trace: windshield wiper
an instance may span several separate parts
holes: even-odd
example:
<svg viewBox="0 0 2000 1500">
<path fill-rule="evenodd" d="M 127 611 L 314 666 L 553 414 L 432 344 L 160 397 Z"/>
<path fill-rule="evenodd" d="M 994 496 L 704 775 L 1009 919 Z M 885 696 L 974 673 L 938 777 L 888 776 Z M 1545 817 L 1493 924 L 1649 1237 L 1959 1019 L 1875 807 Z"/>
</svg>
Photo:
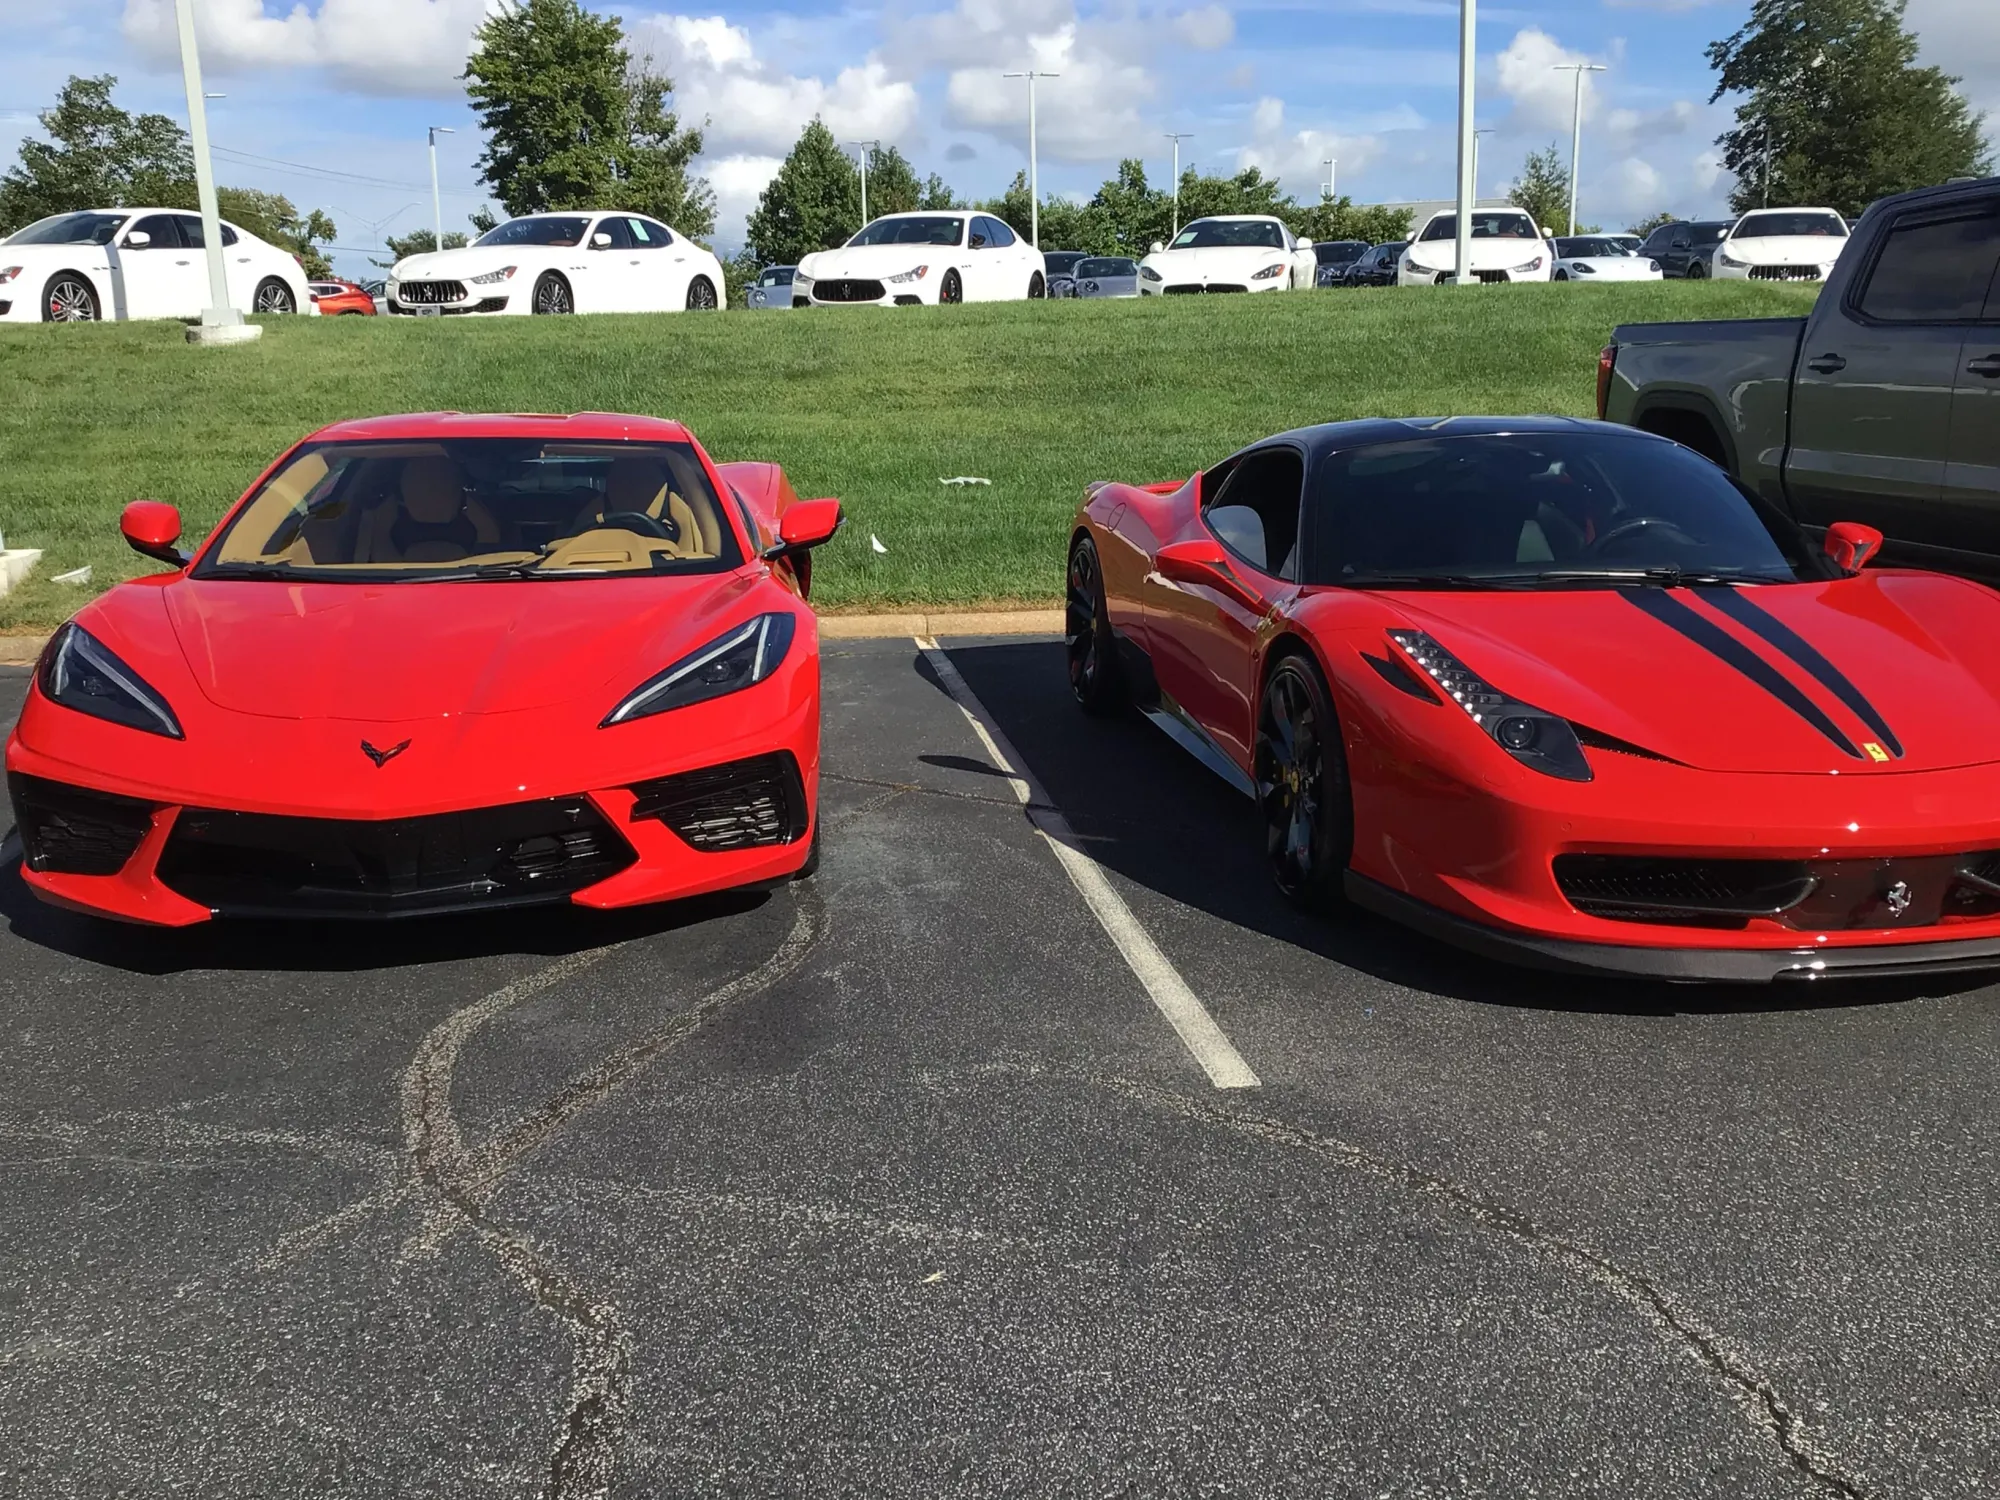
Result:
<svg viewBox="0 0 2000 1500">
<path fill-rule="evenodd" d="M 1505 574 L 1481 575 L 1438 573 L 1418 573 L 1406 574 L 1372 573 L 1336 579 L 1337 586 L 1360 589 L 1391 588 L 1481 589 L 1515 589 L 1535 582 L 1539 574 Z"/>
<path fill-rule="evenodd" d="M 1702 570 L 1685 570 L 1673 564 L 1657 567 L 1548 570 L 1531 576 L 1543 582 L 1560 583 L 1605 583 L 1668 588 L 1699 585 L 1764 584 L 1792 581 L 1764 574 L 1730 573 Z"/>
</svg>

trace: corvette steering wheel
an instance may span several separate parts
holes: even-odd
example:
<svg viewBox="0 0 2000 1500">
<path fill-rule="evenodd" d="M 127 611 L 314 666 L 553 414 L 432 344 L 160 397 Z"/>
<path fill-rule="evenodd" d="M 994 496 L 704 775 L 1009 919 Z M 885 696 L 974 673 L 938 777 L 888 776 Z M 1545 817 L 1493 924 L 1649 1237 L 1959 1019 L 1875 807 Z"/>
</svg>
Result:
<svg viewBox="0 0 2000 1500">
<path fill-rule="evenodd" d="M 645 512 L 631 511 L 620 511 L 605 513 L 596 524 L 603 529 L 622 529 L 668 541 L 678 541 L 677 529 L 668 522 Z"/>
<path fill-rule="evenodd" d="M 1603 553 L 1621 539 L 1648 531 L 1654 531 L 1666 538 L 1692 546 L 1698 546 L 1697 541 L 1673 522 L 1657 517 L 1639 517 L 1616 526 L 1592 543 L 1588 550 L 1593 557 Z"/>
</svg>

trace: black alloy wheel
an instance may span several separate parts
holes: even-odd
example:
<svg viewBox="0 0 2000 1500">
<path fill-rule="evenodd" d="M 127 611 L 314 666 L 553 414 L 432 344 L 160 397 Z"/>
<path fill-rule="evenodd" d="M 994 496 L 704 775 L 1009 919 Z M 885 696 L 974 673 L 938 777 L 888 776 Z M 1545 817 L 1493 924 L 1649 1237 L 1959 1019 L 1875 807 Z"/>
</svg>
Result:
<svg viewBox="0 0 2000 1500">
<path fill-rule="evenodd" d="M 565 315 L 575 312 L 571 287 L 562 276 L 553 272 L 545 272 L 537 281 L 532 293 L 531 312 L 537 315 Z"/>
<path fill-rule="evenodd" d="M 1032 274 L 1028 290 L 1028 299 L 1033 300 L 1043 299 L 1046 295 L 1046 283 L 1042 272 L 1037 272 Z"/>
<path fill-rule="evenodd" d="M 1330 912 L 1344 905 L 1343 879 L 1352 853 L 1352 801 L 1340 731 L 1325 684 L 1315 663 L 1301 654 L 1284 655 L 1269 672 L 1260 706 L 1255 756 L 1256 790 L 1265 825 L 1267 857 L 1275 883 L 1288 900 L 1308 911 Z"/>
<path fill-rule="evenodd" d="M 66 323 L 97 321 L 102 317 L 98 302 L 91 285 L 79 273 L 61 272 L 51 278 L 44 291 L 43 304 L 43 321 Z"/>
<path fill-rule="evenodd" d="M 1068 564 L 1065 633 L 1068 673 L 1072 694 L 1085 712 L 1098 716 L 1115 712 L 1123 703 L 1114 638 L 1109 624 L 1100 562 L 1093 540 L 1085 535 L 1073 547 Z"/>
<path fill-rule="evenodd" d="M 940 304 L 957 304 L 963 301 L 962 282 L 959 273 L 956 269 L 948 269 L 940 286 L 939 299 Z"/>
<path fill-rule="evenodd" d="M 718 309 L 719 301 L 715 288 L 706 276 L 696 276 L 689 285 L 685 306 L 688 311 L 711 311 Z"/>
<path fill-rule="evenodd" d="M 1700 259 L 1691 259 L 1686 267 L 1686 279 L 1706 279 L 1708 272 L 1705 265 Z"/>
</svg>

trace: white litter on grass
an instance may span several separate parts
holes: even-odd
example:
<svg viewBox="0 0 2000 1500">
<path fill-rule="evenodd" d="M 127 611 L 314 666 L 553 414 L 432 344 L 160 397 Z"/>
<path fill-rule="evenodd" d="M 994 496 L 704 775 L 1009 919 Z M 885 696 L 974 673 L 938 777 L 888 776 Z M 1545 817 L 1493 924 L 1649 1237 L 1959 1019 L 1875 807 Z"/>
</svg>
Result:
<svg viewBox="0 0 2000 1500">
<path fill-rule="evenodd" d="M 92 579 L 92 566 L 86 565 L 82 567 L 52 576 L 51 581 L 58 584 L 79 585 L 87 585 Z"/>
<path fill-rule="evenodd" d="M 870 538 L 872 551 L 878 554 L 886 554 L 889 550 L 881 542 L 878 537 L 871 533 Z"/>
<path fill-rule="evenodd" d="M 948 478 L 940 478 L 940 484 L 947 486 L 964 486 L 973 485 L 990 486 L 992 482 L 989 478 L 970 476 L 959 476 Z"/>
</svg>

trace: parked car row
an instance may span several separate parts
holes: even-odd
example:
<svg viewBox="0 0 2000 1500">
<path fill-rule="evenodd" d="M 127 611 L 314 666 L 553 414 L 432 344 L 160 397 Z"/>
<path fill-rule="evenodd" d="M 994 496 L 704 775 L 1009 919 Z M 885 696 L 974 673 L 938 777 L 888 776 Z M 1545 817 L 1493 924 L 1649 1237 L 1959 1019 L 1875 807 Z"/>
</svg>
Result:
<svg viewBox="0 0 2000 1500">
<path fill-rule="evenodd" d="M 212 298 L 202 218 L 197 214 L 169 209 L 123 208 L 74 212 L 44 217 L 0 243 L 0 321 L 63 322 L 157 318 L 197 319 Z M 233 306 L 261 313 L 318 313 L 304 269 L 292 255 L 225 221 L 221 225 L 228 293 Z"/>
</svg>

